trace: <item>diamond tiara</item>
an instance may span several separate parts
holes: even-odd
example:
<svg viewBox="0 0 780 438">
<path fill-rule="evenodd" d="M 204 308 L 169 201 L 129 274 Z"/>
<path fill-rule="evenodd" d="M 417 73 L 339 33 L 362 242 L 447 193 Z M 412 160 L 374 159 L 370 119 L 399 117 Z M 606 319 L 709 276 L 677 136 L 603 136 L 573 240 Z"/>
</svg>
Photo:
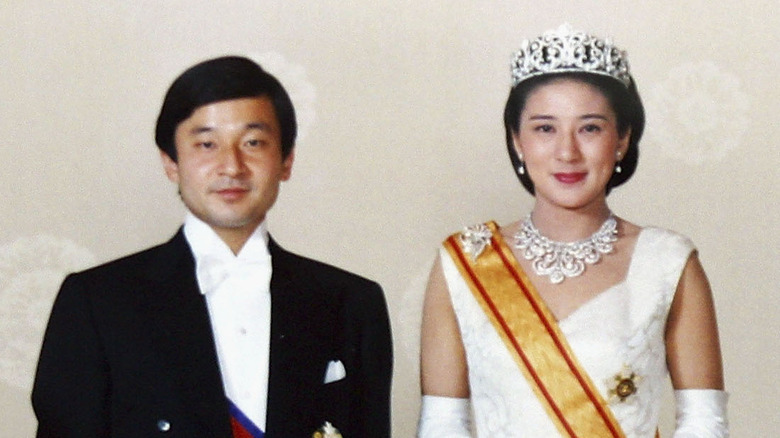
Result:
<svg viewBox="0 0 780 438">
<path fill-rule="evenodd" d="M 582 72 L 598 74 L 611 77 L 620 81 L 624 86 L 629 87 L 632 80 L 630 74 L 627 53 L 615 47 L 610 39 L 603 39 L 581 32 L 576 32 L 567 23 L 557 29 L 548 31 L 541 36 L 533 40 L 524 40 L 520 50 L 515 53 L 512 62 L 512 72 L 513 86 L 529 78 L 545 74 L 573 72 Z"/>
</svg>

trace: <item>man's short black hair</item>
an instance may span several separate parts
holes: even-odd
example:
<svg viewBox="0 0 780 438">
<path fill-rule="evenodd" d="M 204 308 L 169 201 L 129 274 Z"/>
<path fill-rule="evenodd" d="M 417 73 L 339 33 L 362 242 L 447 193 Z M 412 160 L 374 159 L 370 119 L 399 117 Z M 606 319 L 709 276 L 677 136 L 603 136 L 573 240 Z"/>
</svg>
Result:
<svg viewBox="0 0 780 438">
<path fill-rule="evenodd" d="M 191 115 L 199 107 L 213 103 L 227 100 L 251 97 L 268 97 L 272 102 L 281 131 L 282 158 L 286 158 L 293 149 L 297 132 L 297 124 L 293 105 L 285 89 L 275 77 L 265 71 L 256 63 L 244 57 L 234 56 L 226 56 L 205 61 L 195 65 L 184 72 L 173 82 L 166 94 L 156 125 L 155 140 L 159 148 L 175 161 L 177 160 L 174 138 L 177 126 Z"/>
</svg>

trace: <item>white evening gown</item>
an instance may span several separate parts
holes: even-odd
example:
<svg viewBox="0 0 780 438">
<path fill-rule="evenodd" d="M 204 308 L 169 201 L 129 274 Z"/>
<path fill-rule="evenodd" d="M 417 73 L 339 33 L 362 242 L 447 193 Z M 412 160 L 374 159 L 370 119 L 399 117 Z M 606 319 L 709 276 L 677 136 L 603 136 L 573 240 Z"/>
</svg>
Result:
<svg viewBox="0 0 780 438">
<path fill-rule="evenodd" d="M 666 320 L 681 273 L 694 246 L 689 239 L 671 231 L 647 227 L 640 232 L 625 281 L 602 292 L 558 324 L 581 365 L 610 406 L 628 438 L 653 438 L 657 428 L 663 388 L 667 383 L 664 335 Z M 460 328 L 468 362 L 473 422 L 479 437 L 488 438 L 515 437 L 543 438 L 560 436 L 511 356 L 459 273 L 446 250 L 441 249 L 444 273 Z M 622 402 L 609 392 L 616 384 L 615 376 L 636 373 L 637 392 Z"/>
</svg>

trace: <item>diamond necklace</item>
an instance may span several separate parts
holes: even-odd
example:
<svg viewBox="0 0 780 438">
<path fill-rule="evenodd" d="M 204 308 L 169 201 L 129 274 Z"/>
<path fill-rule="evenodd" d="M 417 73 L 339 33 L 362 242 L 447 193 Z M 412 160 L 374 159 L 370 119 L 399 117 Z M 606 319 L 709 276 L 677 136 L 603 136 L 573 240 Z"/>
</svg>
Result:
<svg viewBox="0 0 780 438">
<path fill-rule="evenodd" d="M 548 276 L 551 283 L 559 284 L 567 277 L 577 277 L 585 271 L 586 264 L 595 264 L 601 259 L 601 255 L 611 253 L 613 249 L 613 243 L 618 241 L 617 222 L 611 212 L 608 218 L 595 233 L 585 239 L 573 242 L 557 242 L 543 236 L 533 224 L 530 213 L 525 219 L 514 236 L 514 245 L 517 249 L 521 249 L 524 258 L 531 261 L 532 268 L 537 275 Z"/>
</svg>

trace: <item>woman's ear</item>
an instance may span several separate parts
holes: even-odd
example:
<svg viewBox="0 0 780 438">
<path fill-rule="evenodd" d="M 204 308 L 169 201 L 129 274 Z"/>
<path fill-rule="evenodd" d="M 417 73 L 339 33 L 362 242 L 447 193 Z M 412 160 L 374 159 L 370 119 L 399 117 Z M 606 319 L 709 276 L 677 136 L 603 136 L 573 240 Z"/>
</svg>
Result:
<svg viewBox="0 0 780 438">
<path fill-rule="evenodd" d="M 631 136 L 632 129 L 628 127 L 623 135 L 618 140 L 617 152 L 620 157 L 625 157 L 626 154 L 629 147 L 629 143 Z"/>
<path fill-rule="evenodd" d="M 513 132 L 512 135 L 512 140 L 513 146 L 517 154 L 518 158 L 522 161 L 523 159 L 523 155 L 521 143 L 519 139 L 519 133 L 517 132 Z"/>
</svg>

